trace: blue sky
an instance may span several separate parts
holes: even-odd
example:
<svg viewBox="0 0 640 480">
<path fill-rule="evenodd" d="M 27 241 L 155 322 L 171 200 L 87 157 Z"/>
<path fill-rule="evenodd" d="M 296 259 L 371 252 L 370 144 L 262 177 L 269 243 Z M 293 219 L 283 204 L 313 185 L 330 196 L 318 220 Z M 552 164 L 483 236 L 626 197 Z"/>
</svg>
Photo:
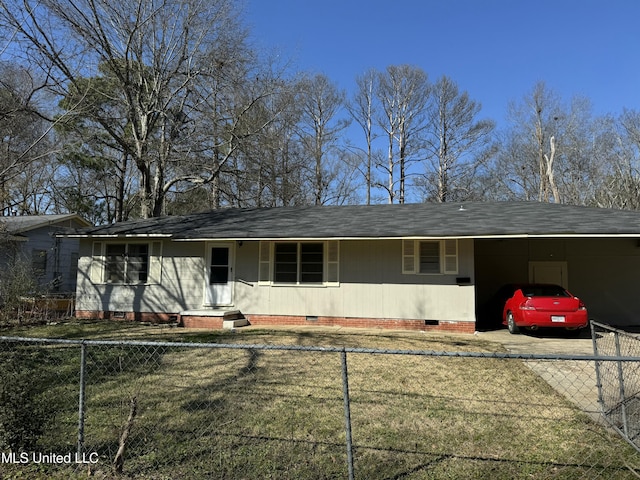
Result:
<svg viewBox="0 0 640 480">
<path fill-rule="evenodd" d="M 409 64 L 422 68 L 432 81 L 446 74 L 483 106 L 481 116 L 494 119 L 503 127 L 508 101 L 520 101 L 540 79 L 567 102 L 575 95 L 590 97 L 596 114 L 610 113 L 617 115 L 625 108 L 640 110 L 640 1 L 629 0 L 358 0 L 245 0 L 245 19 L 258 46 L 279 52 L 282 57 L 292 59 L 297 70 L 325 74 L 348 92 L 353 90 L 356 76 L 372 67 L 381 70 L 392 64 Z"/>
</svg>

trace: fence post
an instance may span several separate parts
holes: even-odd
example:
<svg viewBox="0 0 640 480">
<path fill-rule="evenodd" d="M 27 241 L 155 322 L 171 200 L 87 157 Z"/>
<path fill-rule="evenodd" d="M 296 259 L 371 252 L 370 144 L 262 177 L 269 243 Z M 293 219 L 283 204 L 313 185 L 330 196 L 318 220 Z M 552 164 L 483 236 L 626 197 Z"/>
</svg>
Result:
<svg viewBox="0 0 640 480">
<path fill-rule="evenodd" d="M 83 455 L 84 443 L 84 418 L 85 396 L 85 378 L 86 356 L 86 345 L 84 341 L 81 344 L 80 371 L 79 397 L 78 402 L 78 428 L 77 451 L 78 456 Z"/>
<path fill-rule="evenodd" d="M 345 422 L 347 456 L 348 468 L 348 476 L 349 480 L 354 480 L 353 454 L 352 449 L 352 433 L 351 426 L 350 403 L 349 387 L 348 380 L 347 359 L 346 350 L 343 348 L 341 353 L 342 369 L 343 391 Z"/>
<path fill-rule="evenodd" d="M 604 398 L 603 391 L 603 386 L 601 378 L 601 371 L 602 364 L 600 360 L 597 360 L 594 362 L 595 366 L 596 379 L 598 392 L 598 401 L 603 415 L 606 415 L 606 411 Z M 591 324 L 591 328 L 592 342 L 595 356 L 599 356 L 599 351 L 597 341 L 597 337 L 596 326 L 592 320 Z"/>
<path fill-rule="evenodd" d="M 629 439 L 629 434 L 628 430 L 626 410 L 626 404 L 625 406 L 626 398 L 622 363 L 619 359 L 617 362 L 619 381 L 620 404 L 624 435 Z M 620 332 L 616 331 L 614 337 L 615 338 L 616 354 L 619 358 L 621 356 L 620 337 L 619 333 Z"/>
</svg>

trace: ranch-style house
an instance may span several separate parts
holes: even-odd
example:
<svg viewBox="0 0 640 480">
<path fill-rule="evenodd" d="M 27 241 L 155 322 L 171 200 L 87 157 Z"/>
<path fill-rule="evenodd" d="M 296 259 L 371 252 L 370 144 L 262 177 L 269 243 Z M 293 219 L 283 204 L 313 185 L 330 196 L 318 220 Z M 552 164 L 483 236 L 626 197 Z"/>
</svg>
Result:
<svg viewBox="0 0 640 480">
<path fill-rule="evenodd" d="M 326 206 L 226 209 L 188 215 L 163 217 L 78 229 L 65 235 L 80 241 L 75 315 L 82 318 L 111 318 L 178 323 L 186 327 L 217 328 L 242 325 L 318 325 L 468 332 L 500 326 L 500 315 L 490 308 L 495 292 L 506 283 L 540 282 L 561 284 L 584 301 L 592 318 L 619 326 L 640 324 L 636 290 L 640 275 L 640 212 L 528 202 L 462 203 L 353 206 Z"/>
</svg>

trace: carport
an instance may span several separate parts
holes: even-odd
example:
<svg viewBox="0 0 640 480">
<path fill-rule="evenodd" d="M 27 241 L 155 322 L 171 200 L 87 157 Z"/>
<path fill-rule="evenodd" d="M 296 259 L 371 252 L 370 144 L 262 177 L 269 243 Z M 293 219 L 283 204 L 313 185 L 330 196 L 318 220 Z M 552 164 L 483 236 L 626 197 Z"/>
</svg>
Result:
<svg viewBox="0 0 640 480">
<path fill-rule="evenodd" d="M 541 233 L 519 237 L 489 238 L 478 238 L 474 240 L 477 326 L 479 330 L 486 330 L 500 326 L 500 300 L 495 298 L 496 293 L 503 284 L 534 282 L 560 284 L 582 299 L 587 306 L 590 317 L 611 325 L 628 326 L 640 324 L 638 304 L 636 300 L 637 285 L 640 279 L 640 241 L 637 236 L 638 223 L 625 223 L 628 212 L 609 211 L 612 217 L 620 216 L 620 223 L 616 230 L 622 228 L 630 230 L 625 235 L 606 231 L 606 226 L 588 222 L 586 218 L 584 225 L 591 230 L 603 230 L 597 233 L 577 231 L 559 235 Z M 595 209 L 585 209 L 585 217 L 589 217 L 588 212 Z"/>
</svg>

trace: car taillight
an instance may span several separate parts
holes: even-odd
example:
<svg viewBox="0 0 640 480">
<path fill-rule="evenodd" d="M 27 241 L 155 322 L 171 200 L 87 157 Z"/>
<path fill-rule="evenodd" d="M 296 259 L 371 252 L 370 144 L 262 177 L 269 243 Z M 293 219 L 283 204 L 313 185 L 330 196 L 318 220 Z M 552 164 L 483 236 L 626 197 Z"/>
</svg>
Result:
<svg viewBox="0 0 640 480">
<path fill-rule="evenodd" d="M 520 304 L 519 308 L 521 309 L 519 310 L 536 310 L 535 306 L 529 305 L 525 302 L 521 304 Z"/>
<path fill-rule="evenodd" d="M 579 310 L 586 310 L 586 307 L 582 301 L 579 301 L 578 311 Z"/>
</svg>

